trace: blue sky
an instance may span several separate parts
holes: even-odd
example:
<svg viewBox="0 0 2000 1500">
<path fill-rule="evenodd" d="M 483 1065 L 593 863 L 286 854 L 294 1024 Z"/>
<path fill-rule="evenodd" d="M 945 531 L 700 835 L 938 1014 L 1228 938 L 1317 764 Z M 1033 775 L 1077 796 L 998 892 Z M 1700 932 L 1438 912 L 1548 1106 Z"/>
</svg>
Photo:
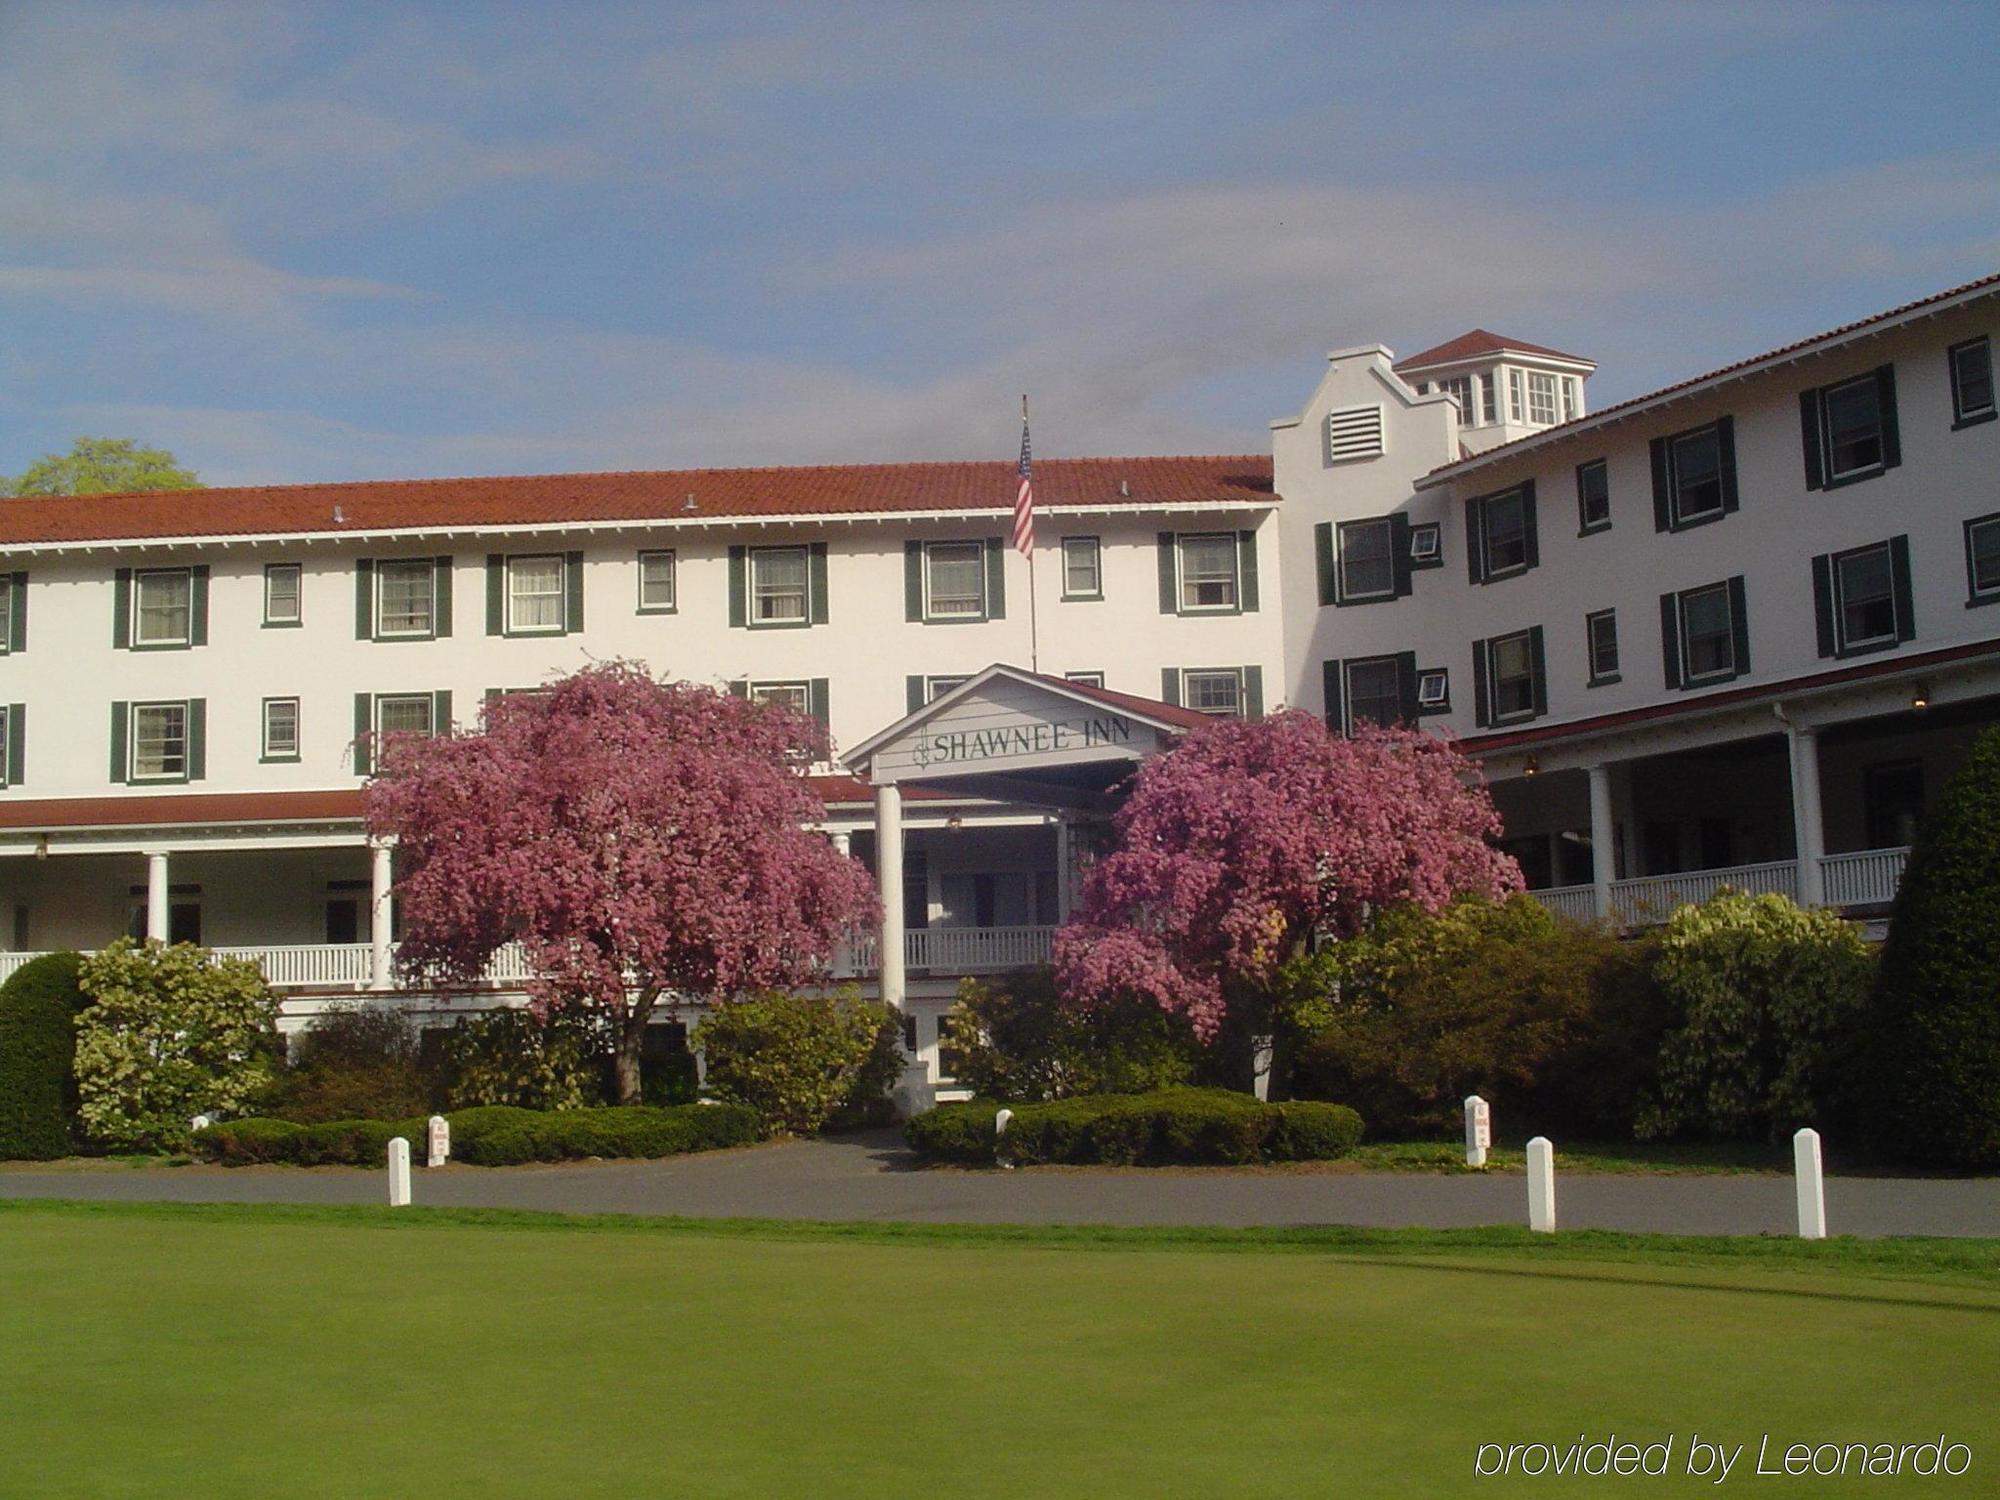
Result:
<svg viewBox="0 0 2000 1500">
<path fill-rule="evenodd" d="M 1406 353 L 1476 325 L 1596 357 L 1598 405 L 2000 267 L 2000 8 L 1989 4 L 1298 5 L 182 5 L 0 0 L 0 472 L 89 430 L 169 446 L 213 483 L 733 464 L 1010 456 L 1021 390 L 1033 393 L 1038 454 L 1268 451 L 1267 421 L 1301 404 L 1329 347 L 1381 340 Z"/>
</svg>

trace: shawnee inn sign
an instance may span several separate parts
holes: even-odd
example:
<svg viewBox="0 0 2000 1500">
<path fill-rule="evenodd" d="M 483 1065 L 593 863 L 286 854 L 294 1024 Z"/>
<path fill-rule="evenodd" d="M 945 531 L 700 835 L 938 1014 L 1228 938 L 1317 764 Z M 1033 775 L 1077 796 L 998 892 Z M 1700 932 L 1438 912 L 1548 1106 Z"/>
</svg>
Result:
<svg viewBox="0 0 2000 1500">
<path fill-rule="evenodd" d="M 951 730 L 919 736 L 913 752 L 914 763 L 921 768 L 933 765 L 1029 756 L 1078 747 L 1125 745 L 1131 743 L 1135 729 L 1130 716 L 1110 712 L 1100 715 L 1048 722 L 1018 723 L 1010 726 Z"/>
</svg>

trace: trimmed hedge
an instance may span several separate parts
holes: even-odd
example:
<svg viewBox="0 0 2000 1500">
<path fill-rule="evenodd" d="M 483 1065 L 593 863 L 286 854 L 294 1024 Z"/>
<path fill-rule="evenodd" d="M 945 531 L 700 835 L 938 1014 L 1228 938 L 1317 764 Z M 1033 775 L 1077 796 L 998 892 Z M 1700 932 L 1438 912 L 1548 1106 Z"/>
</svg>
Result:
<svg viewBox="0 0 2000 1500">
<path fill-rule="evenodd" d="M 1334 1159 L 1348 1154 L 1360 1140 L 1364 1128 L 1360 1116 L 1347 1106 L 1309 1101 L 1261 1102 L 1249 1095 L 1221 1089 L 1176 1088 L 1135 1095 L 1098 1095 L 1016 1105 L 1005 1139 L 1007 1159 L 1018 1164 L 1245 1164 L 1276 1161 Z M 969 1164 L 992 1164 L 996 1158 L 995 1115 L 998 1104 L 978 1100 L 939 1106 L 908 1121 L 905 1137 L 912 1148 L 931 1159 Z"/>
<path fill-rule="evenodd" d="M 79 1105 L 74 1063 L 76 1014 L 89 1003 L 79 988 L 77 977 L 82 955 L 72 952 L 46 954 L 22 966 L 0 988 L 0 1159 L 52 1160 L 68 1155 L 73 1148 Z"/>
<path fill-rule="evenodd" d="M 503 1106 L 479 1107 L 449 1114 L 453 1161 L 492 1166 L 589 1158 L 653 1158 L 752 1143 L 763 1136 L 756 1112 L 734 1104 L 701 1104 L 659 1108 L 641 1106 L 546 1112 Z M 421 1159 L 428 1117 L 400 1121 L 343 1121 L 306 1125 L 266 1118 L 251 1118 L 215 1124 L 194 1134 L 194 1150 L 207 1159 L 230 1166 L 258 1164 L 381 1166 L 391 1140 L 398 1136 L 410 1140 L 414 1157 Z"/>
</svg>

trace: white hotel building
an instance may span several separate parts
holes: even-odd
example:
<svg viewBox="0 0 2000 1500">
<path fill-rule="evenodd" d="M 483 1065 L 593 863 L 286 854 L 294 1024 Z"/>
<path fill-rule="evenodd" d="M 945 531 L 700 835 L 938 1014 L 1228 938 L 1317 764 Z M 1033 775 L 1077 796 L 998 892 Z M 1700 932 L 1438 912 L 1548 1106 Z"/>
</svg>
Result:
<svg viewBox="0 0 2000 1500">
<path fill-rule="evenodd" d="M 831 833 L 876 867 L 901 868 L 881 937 L 843 954 L 842 970 L 906 1003 L 916 1057 L 935 1073 L 935 1024 L 960 975 L 1037 960 L 1071 902 L 1078 851 L 1130 763 L 1208 715 L 1304 706 L 1339 728 L 1391 717 L 1454 735 L 1483 765 L 1530 883 L 1558 911 L 1638 923 L 1727 883 L 1880 918 L 1925 805 L 2000 702 L 1999 443 L 1991 352 L 2000 317 L 1998 275 L 1593 413 L 1585 400 L 1591 361 L 1478 331 L 1401 362 L 1380 345 L 1338 350 L 1301 412 L 1274 423 L 1271 455 L 1041 461 L 1035 571 L 1007 544 L 1013 465 L 954 463 L 353 483 L 0 502 L 0 972 L 32 953 L 145 933 L 256 954 L 299 1019 L 336 994 L 393 989 L 392 851 L 368 847 L 359 814 L 370 734 L 474 726 L 483 699 L 613 656 L 750 694 L 790 697 L 830 725 L 838 760 L 821 779 Z M 490 1002 L 521 977 L 502 959 L 484 996 L 410 998 L 431 1013 Z"/>
</svg>

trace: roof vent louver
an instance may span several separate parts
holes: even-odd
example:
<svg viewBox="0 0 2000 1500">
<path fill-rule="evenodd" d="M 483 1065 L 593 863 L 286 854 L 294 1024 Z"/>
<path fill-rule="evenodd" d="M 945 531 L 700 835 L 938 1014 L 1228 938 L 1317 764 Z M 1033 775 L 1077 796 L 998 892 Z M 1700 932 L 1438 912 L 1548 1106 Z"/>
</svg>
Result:
<svg viewBox="0 0 2000 1500">
<path fill-rule="evenodd" d="M 1380 404 L 1332 410 L 1327 414 L 1323 431 L 1325 461 L 1330 464 L 1380 456 L 1384 451 L 1383 410 Z"/>
</svg>

